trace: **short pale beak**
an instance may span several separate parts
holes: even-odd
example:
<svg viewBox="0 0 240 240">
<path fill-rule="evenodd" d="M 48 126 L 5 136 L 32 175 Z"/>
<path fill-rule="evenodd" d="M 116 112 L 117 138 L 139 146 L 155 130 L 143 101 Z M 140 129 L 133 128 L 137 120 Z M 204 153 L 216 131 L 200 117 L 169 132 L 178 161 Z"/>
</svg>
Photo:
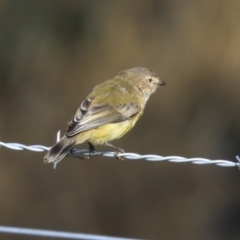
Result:
<svg viewBox="0 0 240 240">
<path fill-rule="evenodd" d="M 158 85 L 163 86 L 167 84 L 163 81 L 159 79 L 159 81 Z"/>
</svg>

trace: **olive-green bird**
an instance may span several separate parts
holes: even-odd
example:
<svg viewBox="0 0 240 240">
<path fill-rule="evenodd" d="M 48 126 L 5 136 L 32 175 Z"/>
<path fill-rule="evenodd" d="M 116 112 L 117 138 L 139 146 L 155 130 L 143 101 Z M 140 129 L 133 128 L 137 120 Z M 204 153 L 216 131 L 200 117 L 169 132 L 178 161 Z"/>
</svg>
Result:
<svg viewBox="0 0 240 240">
<path fill-rule="evenodd" d="M 124 150 L 116 147 L 108 142 L 120 138 L 132 128 L 143 113 L 147 101 L 152 93 L 153 94 L 160 85 L 165 85 L 164 81 L 160 80 L 154 72 L 146 68 L 136 67 L 121 72 L 112 79 L 104 82 L 97 85 L 82 103 L 69 125 L 66 133 L 46 154 L 43 162 L 48 163 L 52 162 L 57 163 L 63 159 L 75 145 L 85 142 L 89 144 L 90 155 L 95 150 L 94 145 L 103 145 L 115 148 L 119 152 L 124 152 Z"/>
</svg>

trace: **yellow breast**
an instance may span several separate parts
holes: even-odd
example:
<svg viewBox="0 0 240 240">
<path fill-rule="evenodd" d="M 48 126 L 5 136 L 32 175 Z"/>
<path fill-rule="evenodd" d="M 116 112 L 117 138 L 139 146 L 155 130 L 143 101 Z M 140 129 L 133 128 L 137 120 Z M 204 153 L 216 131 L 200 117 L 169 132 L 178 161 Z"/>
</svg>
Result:
<svg viewBox="0 0 240 240">
<path fill-rule="evenodd" d="M 130 130 L 131 130 L 140 116 L 140 114 L 137 115 L 131 119 L 122 122 L 116 123 L 107 124 L 94 129 L 83 132 L 75 136 L 76 141 L 76 145 L 84 142 L 87 141 L 91 142 L 92 144 L 101 145 L 107 142 L 120 138 Z"/>
<path fill-rule="evenodd" d="M 88 141 L 89 141 L 94 144 L 101 145 L 106 142 L 107 142 L 120 138 L 124 135 L 130 130 L 132 129 L 135 124 L 137 119 L 133 119 L 135 118 L 131 119 L 130 119 L 123 122 L 110 124 L 105 125 L 101 126 L 96 129 L 92 130 L 91 136 L 90 137 Z"/>
</svg>

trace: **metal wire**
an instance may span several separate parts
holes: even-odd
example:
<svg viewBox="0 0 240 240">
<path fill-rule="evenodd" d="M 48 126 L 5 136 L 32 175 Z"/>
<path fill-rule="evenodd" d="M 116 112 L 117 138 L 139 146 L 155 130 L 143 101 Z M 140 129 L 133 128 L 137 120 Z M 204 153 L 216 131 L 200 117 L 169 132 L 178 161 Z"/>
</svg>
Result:
<svg viewBox="0 0 240 240">
<path fill-rule="evenodd" d="M 177 163 L 192 162 L 190 163 L 202 165 L 203 164 L 213 164 L 218 166 L 227 167 L 238 167 L 240 170 L 240 157 L 236 155 L 237 162 L 230 161 L 226 160 L 212 160 L 205 158 L 187 158 L 179 156 L 171 156 L 149 155 L 151 154 L 146 155 L 142 155 L 134 153 L 119 153 L 118 156 L 123 158 L 127 160 L 136 160 L 159 161 L 167 161 Z M 33 145 L 27 146 L 23 144 L 15 143 L 8 143 L 0 142 L 0 147 L 4 147 L 7 148 L 14 150 L 27 150 L 31 151 L 40 152 L 49 150 L 50 147 L 48 147 L 40 145 Z M 87 149 L 80 150 L 78 149 L 73 149 L 68 155 L 69 157 L 82 158 L 89 155 L 89 150 Z M 107 151 L 94 151 L 93 156 L 101 155 L 102 156 L 115 158 L 115 152 Z M 60 130 L 57 134 L 57 139 L 55 140 L 59 141 L 60 137 Z M 56 164 L 53 166 L 56 167 Z"/>
<path fill-rule="evenodd" d="M 65 232 L 61 231 L 43 230 L 38 229 L 22 228 L 16 227 L 0 226 L 0 232 L 3 233 L 32 236 L 49 237 L 62 238 L 69 239 L 88 240 L 133 240 L 135 239 L 116 237 L 106 236 L 89 234 L 77 233 Z"/>
<path fill-rule="evenodd" d="M 0 226 L 0 232 L 4 233 L 17 234 L 37 236 L 48 237 L 52 237 L 69 239 L 92 240 L 134 240 L 134 239 L 104 236 L 88 234 L 57 231 L 42 230 L 25 228 L 13 227 Z M 240 170 L 240 157 L 236 155 L 237 162 L 230 161 L 226 160 L 212 160 L 204 158 L 187 158 L 179 156 L 165 156 L 167 157 L 156 155 L 142 155 L 134 153 L 119 153 L 118 156 L 128 160 L 136 160 L 159 161 L 167 161 L 175 163 L 180 163 L 189 162 L 200 165 L 205 164 L 214 164 L 218 166 L 227 167 L 238 167 Z M 32 145 L 28 146 L 23 144 L 15 143 L 8 143 L 0 142 L 0 147 L 8 148 L 14 150 L 25 150 L 39 152 L 47 151 L 51 148 L 41 145 Z M 70 157 L 81 158 L 89 155 L 89 149 L 78 150 L 80 149 L 74 149 L 67 155 Z M 94 151 L 93 156 L 101 155 L 102 156 L 116 158 L 115 152 L 105 151 Z M 60 130 L 57 134 L 57 141 L 61 140 L 60 139 Z M 56 164 L 54 164 L 54 168 L 56 168 Z"/>
</svg>

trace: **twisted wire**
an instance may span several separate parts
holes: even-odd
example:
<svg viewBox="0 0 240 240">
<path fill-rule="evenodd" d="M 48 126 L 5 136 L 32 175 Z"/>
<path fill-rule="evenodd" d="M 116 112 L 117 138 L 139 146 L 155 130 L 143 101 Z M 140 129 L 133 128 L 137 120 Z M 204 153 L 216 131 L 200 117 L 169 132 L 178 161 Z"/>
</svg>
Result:
<svg viewBox="0 0 240 240">
<path fill-rule="evenodd" d="M 218 166 L 227 167 L 236 167 L 240 168 L 240 157 L 236 155 L 237 162 L 235 162 L 227 160 L 212 160 L 205 158 L 197 158 L 199 157 L 191 158 L 187 158 L 179 156 L 164 156 L 148 154 L 146 155 L 142 155 L 134 153 L 119 153 L 118 156 L 123 158 L 127 160 L 135 160 L 158 161 L 167 161 L 175 163 L 182 163 L 191 162 L 191 163 L 200 165 L 205 164 L 213 164 Z M 14 150 L 25 150 L 39 152 L 47 151 L 51 148 L 41 145 L 30 145 L 28 146 L 23 144 L 15 143 L 8 143 L 0 142 L 0 147 L 3 147 L 8 148 Z M 82 158 L 89 155 L 89 150 L 87 149 L 81 149 L 83 150 L 76 149 L 72 149 L 68 155 L 69 157 Z M 100 155 L 102 156 L 115 158 L 116 157 L 116 153 L 115 152 L 107 151 L 96 151 L 91 155 L 95 156 Z M 59 133 L 58 131 L 56 140 L 59 141 L 60 137 L 60 131 Z"/>
<path fill-rule="evenodd" d="M 67 232 L 59 231 L 46 230 L 38 229 L 22 228 L 18 227 L 0 226 L 0 233 L 11 234 L 23 235 L 34 236 L 45 237 L 70 239 L 87 240 L 136 240 L 138 239 L 115 237 L 107 236 L 90 234 L 78 233 Z"/>
</svg>

